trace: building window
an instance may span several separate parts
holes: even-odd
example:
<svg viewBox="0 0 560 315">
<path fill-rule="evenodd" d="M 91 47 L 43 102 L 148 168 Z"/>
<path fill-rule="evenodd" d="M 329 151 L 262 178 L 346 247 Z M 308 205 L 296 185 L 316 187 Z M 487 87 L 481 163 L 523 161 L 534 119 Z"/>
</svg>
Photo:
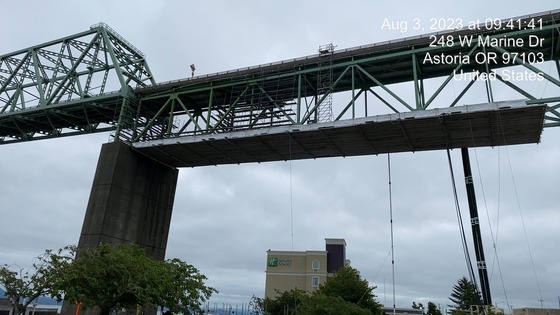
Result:
<svg viewBox="0 0 560 315">
<path fill-rule="evenodd" d="M 311 280 L 311 285 L 313 288 L 317 288 L 319 286 L 320 278 L 317 276 L 313 276 Z"/>
<path fill-rule="evenodd" d="M 319 270 L 320 268 L 320 261 L 318 260 L 313 260 L 312 263 L 312 270 L 315 271 Z"/>
</svg>

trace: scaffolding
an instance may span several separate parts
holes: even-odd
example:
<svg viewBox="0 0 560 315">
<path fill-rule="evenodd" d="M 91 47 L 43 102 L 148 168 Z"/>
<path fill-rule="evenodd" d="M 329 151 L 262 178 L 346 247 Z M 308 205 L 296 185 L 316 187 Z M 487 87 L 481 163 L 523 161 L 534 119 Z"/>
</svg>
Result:
<svg viewBox="0 0 560 315">
<path fill-rule="evenodd" d="M 335 47 L 332 43 L 330 44 L 320 46 L 318 50 L 319 55 L 317 83 L 316 112 L 316 122 L 329 122 L 333 120 L 332 101 L 332 96 L 331 89 L 333 82 L 332 68 L 334 49 Z"/>
</svg>

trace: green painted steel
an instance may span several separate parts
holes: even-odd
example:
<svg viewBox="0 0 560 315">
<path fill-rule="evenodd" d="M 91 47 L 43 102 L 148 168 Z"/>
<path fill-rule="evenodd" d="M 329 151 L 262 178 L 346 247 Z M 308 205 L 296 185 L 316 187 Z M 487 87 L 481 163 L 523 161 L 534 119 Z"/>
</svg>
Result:
<svg viewBox="0 0 560 315">
<path fill-rule="evenodd" d="M 93 26 L 87 31 L 8 54 L 0 56 L 0 143 L 24 141 L 104 131 L 115 131 L 119 133 L 122 128 L 127 128 L 131 123 L 125 121 L 127 107 L 137 104 L 134 88 L 156 84 L 147 65 L 144 54 L 137 49 L 108 26 L 101 23 Z"/>
<path fill-rule="evenodd" d="M 560 22 L 560 10 L 520 18 L 515 27 L 496 29 L 475 28 L 448 31 L 342 50 L 335 50 L 329 63 L 322 61 L 320 53 L 301 58 L 156 84 L 142 53 L 106 25 L 98 25 L 85 32 L 5 55 L 0 56 L 0 143 L 4 143 L 111 130 L 116 138 L 128 142 L 138 142 L 155 139 L 214 134 L 287 125 L 300 125 L 316 123 L 321 105 L 326 98 L 333 98 L 333 117 L 335 121 L 359 118 L 382 114 L 414 111 L 440 107 L 453 107 L 468 99 L 470 104 L 478 97 L 481 103 L 503 94 L 514 95 L 529 102 L 547 104 L 544 127 L 560 127 L 560 31 L 557 26 Z M 534 80 L 512 80 L 506 76 L 507 71 L 530 76 Z M 321 73 L 330 73 L 331 87 L 320 85 Z M 470 79 L 458 80 L 458 74 L 471 75 Z M 553 66 L 559 71 L 546 73 Z"/>
<path fill-rule="evenodd" d="M 334 52 L 332 66 L 332 84 L 328 93 L 335 95 L 337 106 L 333 106 L 335 121 L 357 118 L 380 114 L 423 110 L 436 107 L 453 107 L 474 93 L 481 103 L 497 100 L 493 95 L 502 95 L 504 90 L 535 103 L 546 101 L 549 106 L 545 119 L 545 127 L 560 126 L 557 105 L 560 100 L 557 74 L 545 74 L 542 69 L 550 68 L 550 63 L 558 63 L 559 53 L 558 46 L 560 13 L 554 12 L 528 17 L 523 21 L 542 19 L 542 25 L 537 28 L 490 30 L 462 30 L 421 36 Z M 316 90 L 323 68 L 318 54 L 297 59 L 170 82 L 137 90 L 143 116 L 150 116 L 150 126 L 138 126 L 125 141 L 137 142 L 154 139 L 213 134 L 284 125 L 302 125 L 316 122 L 318 106 L 327 95 Z M 538 78 L 539 82 L 515 82 L 503 78 L 503 69 L 510 71 L 525 71 L 524 75 L 529 75 Z M 469 74 L 476 70 L 486 76 L 491 75 L 494 81 L 476 79 L 466 80 L 457 88 L 456 72 Z M 471 59 L 470 63 L 454 60 L 450 62 L 433 63 L 427 62 L 427 56 L 459 56 Z M 170 98 L 182 100 L 182 111 L 173 111 L 168 107 L 161 111 Z M 453 38 L 452 45 L 430 45 L 441 36 Z M 531 85 L 536 85 L 539 91 L 546 85 L 550 92 L 546 97 Z M 496 62 L 475 60 L 489 56 L 498 56 Z M 523 42 L 522 46 L 509 44 L 502 39 L 511 39 Z M 530 48 L 529 41 L 536 38 L 542 43 Z M 360 98 L 364 100 L 365 108 L 360 110 L 357 105 Z M 460 42 L 471 37 L 472 41 L 468 45 Z M 160 122 L 162 126 L 154 128 L 156 122 Z M 475 90 L 479 85 L 484 92 Z M 368 94 L 375 96 L 368 100 Z"/>
</svg>

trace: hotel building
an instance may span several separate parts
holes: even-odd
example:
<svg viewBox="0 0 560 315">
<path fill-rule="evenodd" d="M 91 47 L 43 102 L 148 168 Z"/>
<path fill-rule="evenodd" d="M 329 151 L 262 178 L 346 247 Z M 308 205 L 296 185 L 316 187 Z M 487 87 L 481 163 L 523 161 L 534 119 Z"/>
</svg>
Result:
<svg viewBox="0 0 560 315">
<path fill-rule="evenodd" d="M 282 292 L 296 288 L 310 292 L 314 290 L 322 283 L 326 281 L 328 275 L 334 273 L 344 266 L 348 264 L 346 257 L 346 243 L 344 239 L 330 238 L 325 238 L 326 245 L 324 250 L 288 251 L 277 251 L 267 250 L 267 257 L 266 279 L 265 290 L 265 297 L 270 298 L 275 298 L 278 292 Z"/>
</svg>

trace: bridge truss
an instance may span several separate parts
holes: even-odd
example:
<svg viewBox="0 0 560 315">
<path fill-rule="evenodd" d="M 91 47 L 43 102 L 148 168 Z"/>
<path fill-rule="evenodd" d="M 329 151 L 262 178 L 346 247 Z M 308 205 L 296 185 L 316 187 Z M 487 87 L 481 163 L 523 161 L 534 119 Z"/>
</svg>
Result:
<svg viewBox="0 0 560 315">
<path fill-rule="evenodd" d="M 156 84 L 142 53 L 106 25 L 97 25 L 85 32 L 5 55 L 0 56 L 0 143 L 6 143 L 93 132 L 112 130 L 115 138 L 130 143 L 140 143 L 153 140 L 203 135 L 207 136 L 286 126 L 320 125 L 320 110 L 326 100 L 332 98 L 333 121 L 326 124 L 375 116 L 381 114 L 400 114 L 460 105 L 466 95 L 479 97 L 481 103 L 502 100 L 496 91 L 513 90 L 528 104 L 546 104 L 544 127 L 560 126 L 560 113 L 559 10 L 516 18 L 515 28 L 488 28 L 483 25 L 473 29 L 453 30 L 342 50 L 334 51 L 326 64 L 321 53 L 290 60 Z M 443 62 L 430 61 L 433 56 L 461 56 L 472 59 L 495 54 L 498 59 L 467 63 L 458 58 Z M 504 73 L 507 69 L 538 76 L 539 82 L 507 80 Z M 506 37 L 527 42 L 536 37 L 540 43 L 534 47 L 502 44 L 499 40 Z M 494 78 L 481 81 L 480 76 L 459 82 L 456 74 L 474 72 Z M 327 87 L 320 81 L 326 72 L 332 79 Z M 469 45 L 459 42 L 460 37 L 474 36 Z M 441 44 L 433 39 L 450 37 L 453 42 Z M 495 40 L 497 44 L 487 45 L 480 42 Z M 517 57 L 530 54 L 540 59 Z M 115 85 L 114 93 L 106 90 Z"/>
<path fill-rule="evenodd" d="M 136 95 L 132 88 L 153 85 L 155 81 L 147 65 L 144 54 L 107 25 L 101 23 L 93 26 L 87 31 L 8 54 L 0 56 L 0 143 L 35 140 L 47 138 L 113 130 L 121 127 L 119 118 L 125 103 L 134 102 Z"/>
<path fill-rule="evenodd" d="M 489 30 L 466 30 L 443 32 L 338 51 L 333 54 L 329 69 L 323 68 L 322 55 L 316 55 L 155 85 L 138 89 L 141 122 L 122 139 L 133 142 L 189 135 L 206 135 L 285 125 L 303 125 L 317 122 L 322 101 L 333 94 L 343 95 L 336 99 L 338 106 L 333 121 L 372 116 L 381 113 L 398 113 L 430 109 L 436 107 L 454 107 L 471 91 L 481 97 L 479 102 L 494 102 L 496 88 L 512 90 L 529 104 L 542 103 L 548 104 L 545 120 L 545 127 L 560 126 L 560 95 L 559 32 L 560 12 L 551 12 L 541 15 L 524 17 L 523 22 L 542 18 L 543 26 L 536 28 Z M 542 42 L 536 47 L 511 47 L 478 45 L 480 40 L 496 39 L 514 38 L 527 42 L 532 38 L 539 38 Z M 534 92 L 530 83 L 504 79 L 503 69 L 515 71 L 531 76 L 537 75 L 542 80 Z M 493 80 L 470 79 L 459 88 L 456 74 L 461 72 L 469 74 L 474 71 L 491 76 Z M 462 56 L 471 60 L 470 64 L 455 61 L 436 64 L 425 60 L 441 55 Z M 453 46 L 431 45 L 432 35 L 443 36 L 453 35 Z M 327 70 L 332 72 L 333 82 L 327 93 L 319 89 L 321 77 Z M 542 57 L 541 65 L 514 57 L 529 54 Z M 475 58 L 493 55 L 500 57 L 496 62 L 474 62 Z M 458 37 L 474 35 L 471 45 L 460 45 Z M 542 88 L 549 85 L 550 97 L 543 97 Z M 557 69 L 553 74 L 545 73 L 543 68 L 550 69 L 550 63 Z M 456 89 L 452 98 L 445 90 Z M 484 93 L 474 89 L 482 84 Z M 405 100 L 405 94 L 413 95 L 413 99 Z"/>
</svg>

